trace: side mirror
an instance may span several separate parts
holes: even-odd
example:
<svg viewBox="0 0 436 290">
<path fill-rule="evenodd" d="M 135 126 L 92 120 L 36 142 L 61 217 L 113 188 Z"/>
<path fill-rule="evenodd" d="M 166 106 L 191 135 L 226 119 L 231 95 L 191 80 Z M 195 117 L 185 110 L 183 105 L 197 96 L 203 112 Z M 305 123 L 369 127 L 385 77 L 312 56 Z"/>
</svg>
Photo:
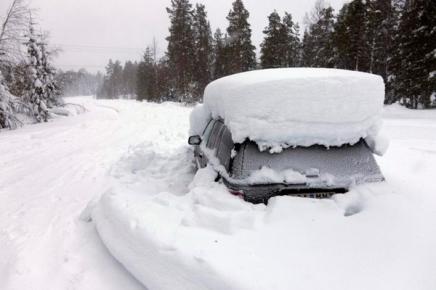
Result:
<svg viewBox="0 0 436 290">
<path fill-rule="evenodd" d="M 188 141 L 189 145 L 200 145 L 202 140 L 200 136 L 196 135 L 194 136 L 190 136 Z"/>
</svg>

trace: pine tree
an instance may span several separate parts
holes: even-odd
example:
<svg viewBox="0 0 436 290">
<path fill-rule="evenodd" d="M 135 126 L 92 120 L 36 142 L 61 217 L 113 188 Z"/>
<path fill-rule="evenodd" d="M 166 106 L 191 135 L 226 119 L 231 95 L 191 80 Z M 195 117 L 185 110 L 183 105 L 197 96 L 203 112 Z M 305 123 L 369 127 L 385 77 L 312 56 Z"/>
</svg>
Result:
<svg viewBox="0 0 436 290">
<path fill-rule="evenodd" d="M 157 77 L 154 57 L 150 48 L 147 47 L 142 60 L 139 65 L 137 73 L 137 85 L 136 90 L 137 100 L 142 101 L 146 100 L 147 101 L 158 101 L 159 99 L 156 84 Z"/>
<path fill-rule="evenodd" d="M 42 79 L 44 87 L 45 97 L 46 103 L 49 108 L 60 105 L 62 102 L 60 95 L 60 91 L 55 78 L 56 74 L 56 70 L 50 62 L 50 57 L 51 53 L 47 49 L 47 43 L 45 37 L 41 37 L 39 44 L 40 49 L 41 53 L 41 70 Z"/>
<path fill-rule="evenodd" d="M 284 66 L 289 67 L 296 67 L 300 65 L 301 61 L 301 46 L 299 32 L 299 25 L 293 22 L 292 17 L 290 13 L 285 12 L 285 16 L 283 18 L 283 24 L 282 28 L 283 30 L 282 34 L 283 36 L 282 47 L 282 52 L 286 57 Z"/>
<path fill-rule="evenodd" d="M 173 79 L 171 77 L 171 68 L 167 58 L 161 58 L 157 64 L 156 71 L 156 78 L 157 78 L 156 82 L 157 92 L 156 94 L 158 102 L 171 101 L 177 101 L 178 96 L 176 96 L 176 93 Z"/>
<path fill-rule="evenodd" d="M 350 69 L 352 65 L 351 64 L 352 62 L 350 53 L 349 42 L 347 16 L 349 4 L 347 3 L 342 6 L 337 16 L 336 21 L 334 27 L 334 32 L 332 37 L 335 54 L 336 55 L 335 62 L 335 67 L 343 69 Z M 304 58 L 309 62 L 309 58 L 311 54 Z M 310 52 L 310 47 L 307 51 Z M 306 49 L 306 47 L 304 50 L 306 54 Z M 307 43 L 306 46 L 310 46 Z"/>
<path fill-rule="evenodd" d="M 29 33 L 29 37 L 27 43 L 27 51 L 29 58 L 29 62 L 28 66 L 29 70 L 29 77 L 30 81 L 28 90 L 28 94 L 27 98 L 32 108 L 35 120 L 39 122 L 46 121 L 48 120 L 47 97 L 45 83 L 44 84 L 45 72 L 44 65 L 43 54 L 41 50 L 41 46 L 38 44 L 37 37 L 34 32 L 33 24 L 30 24 Z"/>
<path fill-rule="evenodd" d="M 367 38 L 367 19 L 366 6 L 362 0 L 354 0 L 349 3 L 344 5 L 340 11 L 335 25 L 334 44 L 338 58 L 336 65 L 340 68 L 352 70 L 365 71 L 369 71 L 370 57 L 370 47 Z"/>
<path fill-rule="evenodd" d="M 217 79 L 226 76 L 230 73 L 230 67 L 229 69 L 230 63 L 229 53 L 228 38 L 226 34 L 224 37 L 220 29 L 217 29 L 214 35 L 214 52 L 213 75 L 213 79 Z"/>
<path fill-rule="evenodd" d="M 110 80 L 110 76 L 111 76 L 113 72 L 113 68 L 114 64 L 112 60 L 113 59 L 109 59 L 108 65 L 105 67 L 106 71 L 101 88 L 99 89 L 97 94 L 97 98 L 108 98 L 113 95 L 113 92 L 111 91 Z"/>
<path fill-rule="evenodd" d="M 282 24 L 280 15 L 275 11 L 268 16 L 269 25 L 264 29 L 263 33 L 265 34 L 264 40 L 261 44 L 261 55 L 260 59 L 262 68 L 274 68 L 283 67 L 286 60 L 286 54 L 283 53 L 283 45 L 287 43 L 286 37 L 287 36 L 283 37 L 284 25 Z"/>
<path fill-rule="evenodd" d="M 395 57 L 400 66 L 396 68 L 395 77 L 395 91 L 398 97 L 402 99 L 406 106 L 416 109 L 421 106 L 426 107 L 430 105 L 431 100 L 431 96 L 435 94 L 436 88 L 436 78 L 435 74 L 436 68 L 436 6 L 432 0 L 409 0 L 407 2 L 400 22 L 397 54 Z"/>
<path fill-rule="evenodd" d="M 303 65 L 309 67 L 326 67 L 330 68 L 335 66 L 335 57 L 333 43 L 334 21 L 335 18 L 331 7 L 323 7 L 322 2 L 318 2 L 312 14 L 308 30 L 305 31 L 303 41 Z"/>
<path fill-rule="evenodd" d="M 303 35 L 302 48 L 302 65 L 305 67 L 316 67 L 313 60 L 315 59 L 314 55 L 315 55 L 316 48 L 314 43 L 314 39 L 310 33 L 309 30 L 305 30 Z"/>
<path fill-rule="evenodd" d="M 114 62 L 113 71 L 112 76 L 111 74 L 110 82 L 112 85 L 113 94 L 112 94 L 111 98 L 119 98 L 123 96 L 123 65 L 122 67 L 120 60 L 119 62 L 118 60 Z"/>
<path fill-rule="evenodd" d="M 264 30 L 265 38 L 261 45 L 261 64 L 262 68 L 287 67 L 295 67 L 300 65 L 300 53 L 301 47 L 299 37 L 299 25 L 293 22 L 291 14 L 286 12 L 282 21 L 279 14 L 275 11 L 268 16 L 269 24 Z"/>
<path fill-rule="evenodd" d="M 256 60 L 255 47 L 251 41 L 251 29 L 248 21 L 249 13 L 244 6 L 242 0 L 235 0 L 232 5 L 232 9 L 227 16 L 227 20 L 229 21 L 229 25 L 227 29 L 227 33 L 229 38 L 228 48 L 229 58 L 231 59 L 231 63 L 229 63 L 229 69 L 228 73 L 231 74 L 256 69 Z"/>
<path fill-rule="evenodd" d="M 349 26 L 350 48 L 350 52 L 353 63 L 353 69 L 360 71 L 369 71 L 369 44 L 367 43 L 366 32 L 366 8 L 364 2 L 361 0 L 353 0 L 349 5 L 349 10 L 348 19 Z"/>
<path fill-rule="evenodd" d="M 206 86 L 211 80 L 211 79 L 213 48 L 212 42 L 213 42 L 211 30 L 210 25 L 207 19 L 207 14 L 205 10 L 205 6 L 197 3 L 194 13 L 194 17 L 193 26 L 195 42 L 195 59 L 194 80 L 196 84 L 195 97 L 194 101 L 198 101 L 202 95 L 204 90 Z"/>
<path fill-rule="evenodd" d="M 168 44 L 167 52 L 168 62 L 171 68 L 175 84 L 175 88 L 182 101 L 192 102 L 192 85 L 195 66 L 194 34 L 193 29 L 193 13 L 192 6 L 188 0 L 171 0 L 171 8 L 167 8 L 167 11 L 170 17 L 170 26 L 169 30 L 170 34 L 167 38 Z"/>
<path fill-rule="evenodd" d="M 393 66 L 394 68 L 393 57 L 396 48 L 395 43 L 395 38 L 398 33 L 398 28 L 400 4 L 398 0 L 373 0 L 367 2 L 367 37 L 370 48 L 370 55 L 369 72 L 382 76 L 386 85 L 386 103 L 392 103 L 394 100 L 392 86 Z"/>
<path fill-rule="evenodd" d="M 123 68 L 119 60 L 117 60 L 114 62 L 110 59 L 108 64 L 106 68 L 106 74 L 101 88 L 97 96 L 99 98 L 107 98 L 111 99 L 123 97 L 124 86 L 123 77 Z"/>
<path fill-rule="evenodd" d="M 128 61 L 124 64 L 123 72 L 122 73 L 123 83 L 122 94 L 128 98 L 132 98 L 135 93 L 136 93 L 137 81 L 137 74 L 138 66 L 136 62 Z"/>
</svg>

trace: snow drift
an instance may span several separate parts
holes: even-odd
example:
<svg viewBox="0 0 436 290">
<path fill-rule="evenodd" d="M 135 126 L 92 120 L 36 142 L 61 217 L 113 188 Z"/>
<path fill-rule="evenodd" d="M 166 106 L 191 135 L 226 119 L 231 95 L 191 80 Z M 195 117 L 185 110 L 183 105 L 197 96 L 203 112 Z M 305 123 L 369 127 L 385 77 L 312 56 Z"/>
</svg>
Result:
<svg viewBox="0 0 436 290">
<path fill-rule="evenodd" d="M 109 250 L 135 277 L 150 289 L 163 290 L 185 289 L 190 290 L 256 290 L 273 289 L 277 290 L 296 289 L 375 289 L 380 290 L 435 289 L 436 281 L 433 274 L 436 252 L 432 250 L 436 237 L 434 233 L 434 183 L 423 182 L 433 173 L 428 170 L 419 175 L 410 176 L 409 172 L 416 170 L 416 158 L 422 158 L 421 153 L 410 150 L 400 142 L 396 143 L 394 153 L 383 164 L 388 175 L 392 176 L 393 183 L 369 184 L 353 188 L 348 194 L 322 200 L 287 197 L 273 197 L 267 206 L 250 204 L 228 193 L 224 185 L 214 182 L 217 173 L 209 166 L 198 171 L 192 183 L 176 186 L 186 192 L 174 192 L 169 181 L 176 176 L 187 181 L 190 175 L 186 161 L 192 152 L 182 150 L 151 157 L 154 148 L 148 145 L 136 148 L 134 157 L 146 161 L 138 166 L 131 157 L 124 158 L 117 167 L 115 187 L 105 194 L 92 212 L 92 216 L 102 240 Z M 436 155 L 427 153 L 424 167 L 433 168 Z M 422 148 L 432 145 L 426 140 L 416 143 Z M 408 156 L 402 160 L 402 167 L 398 168 L 398 156 Z M 414 190 L 416 184 L 423 184 L 418 191 Z M 411 178 L 397 178 L 403 174 Z"/>
<path fill-rule="evenodd" d="M 225 77 L 209 84 L 205 91 L 203 109 L 197 108 L 191 120 L 199 121 L 207 116 L 215 118 L 223 118 L 232 133 L 232 137 L 237 144 L 248 138 L 256 142 L 262 149 L 278 147 L 284 148 L 292 146 L 310 146 L 316 144 L 328 146 L 339 146 L 345 144 L 353 144 L 364 138 L 377 136 L 381 126 L 381 114 L 383 109 L 384 93 L 384 83 L 381 77 L 366 73 L 333 69 L 298 68 L 272 69 L 247 72 Z"/>
<path fill-rule="evenodd" d="M 207 290 L 234 290 L 341 289 L 405 290 L 414 289 L 431 290 L 436 289 L 434 270 L 436 266 L 435 236 L 436 206 L 434 176 L 436 160 L 436 111 L 416 112 L 388 106 L 384 131 L 392 140 L 391 150 L 379 162 L 388 182 L 353 187 L 349 193 L 324 200 L 317 200 L 289 197 L 275 197 L 266 205 L 252 205 L 228 193 L 225 185 L 214 182 L 217 173 L 209 167 L 194 173 L 192 161 L 192 148 L 186 145 L 189 109 L 182 107 L 132 103 L 132 107 L 143 108 L 134 114 L 129 110 L 119 113 L 126 118 L 125 125 L 132 131 L 116 130 L 124 139 L 141 141 L 125 151 L 119 162 L 112 163 L 108 184 L 112 187 L 90 212 L 101 239 L 116 259 L 150 290 Z M 134 115 L 143 116 L 146 120 L 129 119 Z M 98 129 L 107 122 L 98 122 Z"/>
</svg>

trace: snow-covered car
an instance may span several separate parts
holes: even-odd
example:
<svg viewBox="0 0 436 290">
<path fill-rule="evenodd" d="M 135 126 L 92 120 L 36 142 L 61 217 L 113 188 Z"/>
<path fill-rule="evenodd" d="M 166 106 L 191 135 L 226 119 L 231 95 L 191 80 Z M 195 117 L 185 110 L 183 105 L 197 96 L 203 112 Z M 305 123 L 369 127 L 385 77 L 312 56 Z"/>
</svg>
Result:
<svg viewBox="0 0 436 290">
<path fill-rule="evenodd" d="M 191 115 L 191 136 L 188 143 L 194 146 L 194 154 L 198 169 L 209 165 L 218 172 L 219 176 L 232 193 L 243 196 L 245 200 L 253 202 L 266 202 L 270 197 L 278 195 L 291 195 L 320 198 L 328 197 L 336 193 L 345 193 L 352 185 L 385 180 L 372 153 L 382 154 L 384 150 L 382 139 L 378 135 L 380 129 L 384 95 L 384 84 L 381 78 L 371 74 L 331 69 L 299 69 L 262 70 L 233 75 L 213 82 L 206 88 L 203 105 L 196 106 Z"/>
<path fill-rule="evenodd" d="M 195 146 L 194 152 L 197 168 L 203 168 L 210 164 L 217 167 L 223 182 L 233 194 L 239 195 L 248 201 L 256 203 L 265 202 L 272 196 L 283 195 L 290 195 L 303 197 L 324 198 L 330 197 L 334 194 L 347 192 L 350 186 L 368 182 L 377 182 L 385 180 L 370 149 L 363 139 L 356 144 L 327 148 L 321 145 L 315 145 L 308 147 L 293 147 L 285 149 L 281 153 L 272 154 L 267 151 L 260 151 L 258 146 L 255 142 L 247 140 L 239 144 L 235 144 L 232 140 L 230 131 L 220 118 L 209 122 L 202 135 L 191 136 L 188 143 Z"/>
</svg>

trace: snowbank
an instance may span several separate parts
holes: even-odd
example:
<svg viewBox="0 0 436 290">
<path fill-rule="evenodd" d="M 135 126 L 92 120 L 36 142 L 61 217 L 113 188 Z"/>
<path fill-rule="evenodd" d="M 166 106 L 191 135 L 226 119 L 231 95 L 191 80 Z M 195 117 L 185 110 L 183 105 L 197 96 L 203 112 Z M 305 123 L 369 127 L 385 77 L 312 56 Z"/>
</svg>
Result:
<svg viewBox="0 0 436 290">
<path fill-rule="evenodd" d="M 213 118 L 222 117 L 231 131 L 234 141 L 239 143 L 248 138 L 256 142 L 261 148 L 320 145 L 331 146 L 338 146 L 348 143 L 353 144 L 369 136 L 377 136 L 380 129 L 384 97 L 384 84 L 381 77 L 366 73 L 332 69 L 291 68 L 287 69 L 274 69 L 253 71 L 230 76 L 214 81 L 205 90 L 203 114 L 197 113 L 197 116 L 206 116 L 210 113 Z"/>
<path fill-rule="evenodd" d="M 352 289 L 397 290 L 416 289 L 431 290 L 436 286 L 436 281 L 433 277 L 436 254 L 432 250 L 436 237 L 432 231 L 431 222 L 417 226 L 434 216 L 430 206 L 422 208 L 423 204 L 409 201 L 412 195 L 404 195 L 398 187 L 382 183 L 359 187 L 346 195 L 340 195 L 328 200 L 317 200 L 287 197 L 272 198 L 268 206 L 249 204 L 229 194 L 223 185 L 213 182 L 216 175 L 209 167 L 199 171 L 187 194 L 181 196 L 166 192 L 148 194 L 119 187 L 106 194 L 93 212 L 93 217 L 102 240 L 111 252 L 138 280 L 151 289 L 170 290 L 176 289 L 203 290 L 326 289 Z"/>
<path fill-rule="evenodd" d="M 432 181 L 436 167 L 436 112 L 427 110 L 425 118 L 417 112 L 393 106 L 386 109 L 388 117 L 382 132 L 392 139 L 391 148 L 384 158 L 378 160 L 387 182 L 353 187 L 349 193 L 324 200 L 283 197 L 272 198 L 268 205 L 252 205 L 228 193 L 224 185 L 214 182 L 216 174 L 210 167 L 198 171 L 193 181 L 193 172 L 190 163 L 192 152 L 183 144 L 178 151 L 173 139 L 160 138 L 158 142 L 135 147 L 115 167 L 113 187 L 98 203 L 92 215 L 100 236 L 112 254 L 140 281 L 150 289 L 231 290 L 343 289 L 404 290 L 414 289 L 431 290 L 436 289 L 436 279 L 433 272 L 436 267 L 435 235 L 436 219 L 435 185 Z M 277 173 L 264 168 L 261 177 L 279 180 L 293 179 L 303 181 L 304 177 L 293 171 Z M 182 131 L 169 128 L 166 134 L 176 136 Z M 186 135 L 176 139 L 182 144 Z M 164 122 L 158 122 L 161 127 L 168 128 Z"/>
</svg>

